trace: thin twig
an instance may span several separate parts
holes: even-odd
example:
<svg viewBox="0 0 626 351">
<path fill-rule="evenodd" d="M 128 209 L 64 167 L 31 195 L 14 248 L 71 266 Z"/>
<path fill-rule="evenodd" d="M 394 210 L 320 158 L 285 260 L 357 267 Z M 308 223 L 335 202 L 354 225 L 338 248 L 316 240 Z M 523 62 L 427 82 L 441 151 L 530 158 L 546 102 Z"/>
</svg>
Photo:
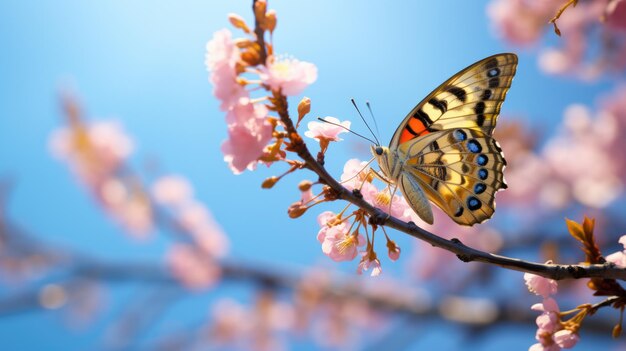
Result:
<svg viewBox="0 0 626 351">
<path fill-rule="evenodd" d="M 561 33 L 559 28 L 558 27 L 556 22 L 560 17 L 565 10 L 570 6 L 576 7 L 578 0 L 568 0 L 564 5 L 559 8 L 555 15 L 555 16 L 548 22 L 553 24 L 555 33 L 559 36 L 561 36 Z"/>
</svg>

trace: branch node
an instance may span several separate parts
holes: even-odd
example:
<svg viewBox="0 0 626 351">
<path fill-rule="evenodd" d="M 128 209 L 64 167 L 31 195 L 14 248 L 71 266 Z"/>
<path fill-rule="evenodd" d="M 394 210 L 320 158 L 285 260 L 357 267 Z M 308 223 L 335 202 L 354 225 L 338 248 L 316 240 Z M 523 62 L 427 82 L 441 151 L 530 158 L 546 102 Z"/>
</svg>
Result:
<svg viewBox="0 0 626 351">
<path fill-rule="evenodd" d="M 356 197 L 360 199 L 363 199 L 363 196 L 360 190 L 355 188 L 355 189 L 352 190 L 352 194 Z"/>
<path fill-rule="evenodd" d="M 369 224 L 381 226 L 384 225 L 387 219 L 390 218 L 390 215 L 376 208 L 376 212 L 370 216 L 369 221 L 368 219 Z"/>
<path fill-rule="evenodd" d="M 474 256 L 470 254 L 464 253 L 460 254 L 458 254 L 456 255 L 458 259 L 465 263 L 470 262 L 474 260 Z M 457 238 L 453 238 L 449 240 L 455 244 L 460 246 L 467 247 Z"/>
</svg>

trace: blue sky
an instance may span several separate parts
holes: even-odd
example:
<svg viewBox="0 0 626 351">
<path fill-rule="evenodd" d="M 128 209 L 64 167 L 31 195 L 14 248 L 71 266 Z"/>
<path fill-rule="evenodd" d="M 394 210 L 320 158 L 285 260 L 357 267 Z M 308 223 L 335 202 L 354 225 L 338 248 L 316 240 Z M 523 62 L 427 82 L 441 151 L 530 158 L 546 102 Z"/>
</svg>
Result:
<svg viewBox="0 0 626 351">
<path fill-rule="evenodd" d="M 7 209 L 11 217 L 45 241 L 109 259 L 159 260 L 169 241 L 161 235 L 146 243 L 129 240 L 101 211 L 62 163 L 52 158 L 47 149 L 49 134 L 63 123 L 58 97 L 63 87 L 76 91 L 90 118 L 116 118 L 136 142 L 132 164 L 139 169 L 156 159 L 162 171 L 186 175 L 193 182 L 198 198 L 205 202 L 231 238 L 231 257 L 297 267 L 321 263 L 332 269 L 354 270 L 355 263 L 334 266 L 320 251 L 314 213 L 297 220 L 287 219 L 286 208 L 300 196 L 295 186 L 303 178 L 313 176 L 300 173 L 287 178 L 270 191 L 259 189 L 263 178 L 283 172 L 280 167 L 234 176 L 223 162 L 220 146 L 226 135 L 225 119 L 212 95 L 204 64 L 205 44 L 217 30 L 228 25 L 226 14 L 233 11 L 250 20 L 250 1 L 183 1 L 179 2 L 129 1 L 45 1 L 31 2 L 1 2 L 0 11 L 0 175 L 16 180 Z M 388 140 L 405 113 L 446 78 L 475 61 L 498 52 L 516 52 L 520 59 L 518 72 L 503 108 L 503 115 L 520 117 L 550 134 L 562 116 L 563 109 L 574 101 L 590 105 L 611 86 L 607 81 L 591 84 L 546 76 L 537 69 L 535 48 L 523 50 L 505 45 L 492 32 L 485 11 L 486 1 L 374 2 L 329 0 L 301 2 L 274 0 L 269 5 L 278 12 L 278 26 L 274 38 L 275 50 L 318 65 L 319 80 L 303 93 L 313 100 L 312 116 L 332 116 L 353 121 L 353 129 L 364 132 L 348 99 L 371 100 L 384 140 Z M 36 313 L 0 319 L 0 338 L 13 346 L 33 350 L 49 345 L 64 349 L 82 349 L 98 342 L 98 329 L 83 334 L 60 327 L 55 316 Z M 354 140 L 331 146 L 327 167 L 338 176 L 346 159 L 369 156 L 354 149 Z M 502 336 L 514 335 L 521 348 L 532 342 L 533 330 L 505 330 Z M 389 275 L 402 273 L 402 263 L 382 262 Z M 112 296 L 123 300 L 133 289 L 120 287 Z M 497 339 L 485 349 L 501 349 L 503 341 Z M 397 240 L 408 247 L 408 239 L 396 234 Z M 179 312 L 187 317 L 194 309 Z M 299 98 L 289 100 L 294 107 Z M 39 338 L 26 338 L 36 332 Z"/>
</svg>

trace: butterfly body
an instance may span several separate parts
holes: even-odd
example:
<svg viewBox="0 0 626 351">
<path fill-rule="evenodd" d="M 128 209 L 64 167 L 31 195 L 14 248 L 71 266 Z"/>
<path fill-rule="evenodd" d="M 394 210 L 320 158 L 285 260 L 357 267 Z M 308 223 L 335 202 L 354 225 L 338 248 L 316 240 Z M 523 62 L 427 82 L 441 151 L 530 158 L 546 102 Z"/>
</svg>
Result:
<svg viewBox="0 0 626 351">
<path fill-rule="evenodd" d="M 471 225 L 484 222 L 492 216 L 495 210 L 495 192 L 507 187 L 502 173 L 506 163 L 500 146 L 492 136 L 501 105 L 509 88 L 516 69 L 517 56 L 513 54 L 498 54 L 479 61 L 456 74 L 432 92 L 407 115 L 394 134 L 389 147 L 373 146 L 372 153 L 379 163 L 382 172 L 389 182 L 398 186 L 413 210 L 427 223 L 433 224 L 433 216 L 430 201 L 438 206 L 456 222 L 463 225 Z"/>
</svg>

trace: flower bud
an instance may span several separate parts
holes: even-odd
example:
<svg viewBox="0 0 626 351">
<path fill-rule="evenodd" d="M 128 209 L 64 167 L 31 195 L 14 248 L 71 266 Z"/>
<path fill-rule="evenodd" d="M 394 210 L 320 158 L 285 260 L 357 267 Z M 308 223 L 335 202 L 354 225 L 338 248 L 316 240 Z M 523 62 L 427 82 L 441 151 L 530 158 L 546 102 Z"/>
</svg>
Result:
<svg viewBox="0 0 626 351">
<path fill-rule="evenodd" d="M 257 0 L 254 4 L 254 12 L 255 16 L 259 22 L 260 22 L 264 21 L 267 7 L 267 1 L 265 0 Z"/>
<path fill-rule="evenodd" d="M 293 203 L 288 209 L 288 213 L 289 217 L 293 219 L 297 218 L 301 216 L 307 211 L 308 207 L 303 205 L 300 201 Z"/>
<path fill-rule="evenodd" d="M 265 189 L 269 189 L 273 187 L 278 181 L 281 178 L 276 177 L 275 175 L 264 180 L 262 184 L 262 188 Z"/>
<path fill-rule="evenodd" d="M 298 186 L 299 190 L 304 192 L 310 190 L 313 183 L 309 180 L 304 180 L 300 182 Z"/>
<path fill-rule="evenodd" d="M 244 51 L 241 55 L 241 59 L 246 63 L 251 66 L 255 66 L 261 63 L 260 53 L 256 50 L 252 49 L 253 50 L 248 50 Z"/>
<path fill-rule="evenodd" d="M 239 49 L 248 48 L 255 45 L 256 43 L 253 41 L 249 39 L 244 38 L 234 39 L 234 43 Z"/>
<path fill-rule="evenodd" d="M 615 338 L 619 338 L 617 337 L 621 336 L 622 331 L 622 327 L 621 324 L 616 324 L 612 331 L 612 337 Z"/>
<path fill-rule="evenodd" d="M 310 112 L 311 108 L 311 102 L 310 98 L 306 97 L 304 97 L 300 102 L 297 107 L 298 111 L 298 118 L 297 122 L 296 127 L 297 128 L 299 124 L 304 117 L 304 116 Z"/>
<path fill-rule="evenodd" d="M 251 32 L 244 19 L 240 16 L 236 14 L 232 13 L 228 14 L 228 18 L 230 22 L 235 28 L 242 29 L 245 33 L 249 33 Z"/>
<path fill-rule="evenodd" d="M 393 240 L 387 239 L 387 245 L 386 245 L 388 249 L 388 255 L 391 260 L 394 261 L 398 260 L 401 250 Z"/>
<path fill-rule="evenodd" d="M 268 30 L 271 34 L 275 30 L 277 22 L 276 11 L 274 10 L 270 10 L 266 13 L 265 18 L 266 19 L 262 22 L 263 24 L 264 29 Z"/>
</svg>

